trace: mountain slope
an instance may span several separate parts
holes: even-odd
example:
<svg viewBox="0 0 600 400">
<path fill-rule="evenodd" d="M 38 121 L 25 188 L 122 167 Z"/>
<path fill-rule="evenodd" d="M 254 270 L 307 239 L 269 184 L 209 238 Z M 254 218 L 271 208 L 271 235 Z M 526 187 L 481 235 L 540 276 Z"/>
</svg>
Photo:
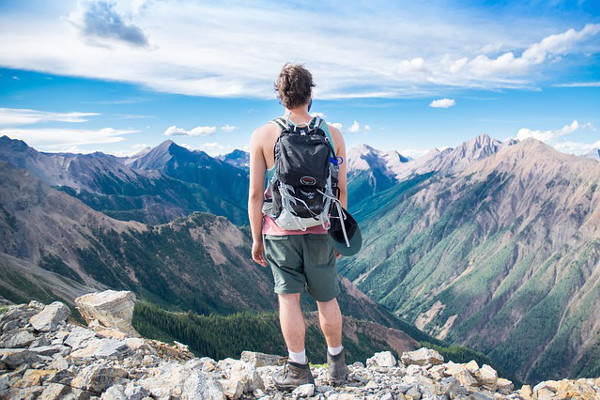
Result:
<svg viewBox="0 0 600 400">
<path fill-rule="evenodd" d="M 361 203 L 355 214 L 363 229 L 364 249 L 358 256 L 342 264 L 340 271 L 372 298 L 429 333 L 483 351 L 508 370 L 529 381 L 569 374 L 583 375 L 592 368 L 590 357 L 597 354 L 600 343 L 600 315 L 596 311 L 600 297 L 600 166 L 597 162 L 560 153 L 540 142 L 529 139 L 518 144 L 501 146 L 496 152 L 452 174 L 434 171 L 423 175 L 414 175 L 386 191 Z"/>
<path fill-rule="evenodd" d="M 257 266 L 249 257 L 251 245 L 248 228 L 240 229 L 224 218 L 204 213 L 193 213 L 165 224 L 153 226 L 131 221 L 127 222 L 119 221 L 95 211 L 77 199 L 44 184 L 27 171 L 13 168 L 10 164 L 0 162 L 0 253 L 20 259 L 24 264 L 59 274 L 73 289 L 58 296 L 69 303 L 80 290 L 113 288 L 133 290 L 143 298 L 168 308 L 186 310 L 190 309 L 200 313 L 223 313 L 274 310 L 276 302 L 270 270 Z M 340 284 L 342 292 L 338 300 L 347 314 L 377 322 L 387 326 L 403 326 L 400 322 L 342 278 Z M 28 289 L 26 284 L 17 294 L 8 290 L 0 292 L 2 296 L 14 301 L 22 301 Z M 306 300 L 304 304 L 308 309 L 315 309 L 315 303 Z M 13 266 L 11 271 L 19 271 L 18 266 Z M 23 270 L 23 276 L 32 275 Z"/>
</svg>

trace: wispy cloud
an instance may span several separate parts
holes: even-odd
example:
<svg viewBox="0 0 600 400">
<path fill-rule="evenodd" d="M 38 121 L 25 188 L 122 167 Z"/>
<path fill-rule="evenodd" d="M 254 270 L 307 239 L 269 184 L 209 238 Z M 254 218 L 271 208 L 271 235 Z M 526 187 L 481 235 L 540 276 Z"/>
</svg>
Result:
<svg viewBox="0 0 600 400">
<path fill-rule="evenodd" d="M 593 124 L 589 123 L 584 123 L 582 124 L 575 120 L 570 124 L 566 125 L 559 129 L 541 131 L 543 130 L 534 130 L 527 128 L 523 128 L 519 129 L 516 138 L 519 140 L 524 140 L 531 137 L 540 141 L 547 142 L 558 137 L 572 134 L 576 131 L 582 129 L 594 129 Z"/>
<path fill-rule="evenodd" d="M 454 99 L 444 98 L 442 99 L 433 100 L 429 105 L 430 107 L 435 108 L 448 108 L 453 106 L 456 104 Z"/>
<path fill-rule="evenodd" d="M 553 86 L 558 87 L 568 87 L 566 88 L 573 87 L 600 87 L 600 81 L 595 81 L 593 82 L 576 82 L 568 83 L 556 84 Z"/>
<path fill-rule="evenodd" d="M 0 108 L 0 127 L 27 125 L 43 122 L 48 122 L 53 121 L 73 123 L 79 123 L 88 121 L 86 117 L 101 115 L 97 113 L 69 112 L 65 113 L 51 112 L 29 109 Z"/>
<path fill-rule="evenodd" d="M 190 130 L 186 130 L 175 126 L 170 126 L 165 130 L 164 135 L 169 136 L 204 136 L 211 135 L 215 133 L 217 129 L 215 126 L 198 126 Z"/>
<path fill-rule="evenodd" d="M 65 129 L 51 128 L 29 129 L 8 128 L 0 130 L 0 134 L 9 136 L 14 139 L 19 139 L 25 141 L 28 145 L 45 150 L 59 151 L 76 146 L 96 144 L 116 143 L 127 139 L 123 136 L 138 132 L 137 130 L 127 130 L 107 128 L 97 130 L 81 129 Z"/>
<path fill-rule="evenodd" d="M 231 132 L 237 129 L 239 127 L 231 125 L 228 124 L 221 127 L 221 131 L 226 132 Z"/>
<path fill-rule="evenodd" d="M 291 3 L 272 4 L 257 2 L 250 4 L 242 1 L 204 3 L 182 0 L 177 2 L 138 2 L 80 1 L 70 17 L 66 18 L 48 13 L 17 14 L 7 13 L 0 15 L 2 50 L 2 64 L 7 67 L 135 83 L 162 92 L 201 96 L 273 98 L 272 83 L 283 63 L 288 60 L 303 62 L 311 69 L 317 83 L 316 95 L 321 98 L 401 97 L 439 93 L 435 88 L 478 88 L 491 89 L 521 87 L 535 85 L 543 74 L 531 73 L 533 68 L 551 73 L 586 61 L 581 58 L 560 62 L 570 54 L 596 53 L 600 51 L 597 43 L 581 47 L 600 30 L 600 24 L 569 26 L 563 23 L 560 27 L 538 21 L 533 30 L 526 17 L 496 21 L 497 15 L 482 16 L 475 12 L 450 13 L 447 5 L 428 5 L 427 14 L 417 2 L 398 7 L 393 1 L 377 8 L 368 3 L 354 4 L 339 12 L 326 25 L 312 24 L 310 29 L 289 30 L 288 24 L 290 12 L 301 20 L 310 21 L 331 16 L 330 7 L 314 8 Z M 397 24 L 381 24 L 383 20 L 403 21 Z M 436 29 L 422 29 L 435 21 Z M 361 16 L 360 28 L 355 23 L 357 14 Z M 501 54 L 493 54 L 501 48 L 506 50 Z"/>
<path fill-rule="evenodd" d="M 359 121 L 353 121 L 353 124 L 348 128 L 348 132 L 352 133 L 365 132 L 369 132 L 371 129 L 372 128 L 368 125 L 361 126 L 358 122 Z"/>
<path fill-rule="evenodd" d="M 568 153 L 576 155 L 584 155 L 600 149 L 600 141 L 593 143 L 585 143 L 570 141 L 566 141 L 559 143 L 554 146 L 557 150 Z"/>
</svg>

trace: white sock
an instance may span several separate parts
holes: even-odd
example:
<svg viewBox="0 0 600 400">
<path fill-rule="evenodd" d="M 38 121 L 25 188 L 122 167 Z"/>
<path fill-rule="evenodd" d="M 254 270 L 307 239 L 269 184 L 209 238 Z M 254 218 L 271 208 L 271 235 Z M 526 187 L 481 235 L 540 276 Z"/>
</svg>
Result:
<svg viewBox="0 0 600 400">
<path fill-rule="evenodd" d="M 335 347 L 333 348 L 328 346 L 328 352 L 331 354 L 329 355 L 335 356 L 341 353 L 343 349 L 343 346 L 341 345 L 337 347 Z"/>
<path fill-rule="evenodd" d="M 290 361 L 301 364 L 306 364 L 307 362 L 305 350 L 304 348 L 301 352 L 293 352 L 289 350 L 288 351 L 288 357 L 289 361 Z"/>
</svg>

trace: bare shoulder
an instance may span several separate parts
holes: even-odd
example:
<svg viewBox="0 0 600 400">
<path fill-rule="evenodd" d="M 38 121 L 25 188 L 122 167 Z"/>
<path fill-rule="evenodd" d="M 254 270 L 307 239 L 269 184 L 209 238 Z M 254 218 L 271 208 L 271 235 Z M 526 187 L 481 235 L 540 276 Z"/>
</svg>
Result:
<svg viewBox="0 0 600 400">
<path fill-rule="evenodd" d="M 344 143 L 344 139 L 342 134 L 340 130 L 330 124 L 327 124 L 331 135 L 335 145 L 336 145 L 336 148 L 343 148 L 345 147 Z"/>
<path fill-rule="evenodd" d="M 258 144 L 262 144 L 266 141 L 270 139 L 275 135 L 277 135 L 279 131 L 277 126 L 271 123 L 267 123 L 262 126 L 254 130 L 252 134 L 251 141 Z"/>
</svg>

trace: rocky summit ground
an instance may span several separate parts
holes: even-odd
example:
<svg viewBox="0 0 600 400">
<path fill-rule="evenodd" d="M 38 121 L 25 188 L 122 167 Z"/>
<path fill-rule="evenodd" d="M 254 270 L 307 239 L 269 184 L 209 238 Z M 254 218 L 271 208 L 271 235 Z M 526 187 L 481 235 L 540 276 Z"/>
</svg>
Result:
<svg viewBox="0 0 600 400">
<path fill-rule="evenodd" d="M 291 392 L 279 392 L 274 388 L 271 377 L 285 360 L 279 356 L 246 351 L 239 360 L 229 359 L 217 361 L 205 357 L 197 358 L 178 342 L 172 345 L 139 337 L 130 324 L 135 298 L 131 292 L 108 291 L 81 297 L 75 302 L 89 325 L 84 327 L 70 319 L 70 309 L 60 302 L 44 305 L 34 301 L 28 304 L 4 306 L 0 315 L 0 399 L 133 399 L 138 400 L 161 399 L 339 399 L 441 399 L 600 399 L 600 379 L 549 381 L 515 390 L 511 381 L 499 377 L 494 369 L 487 365 L 480 366 L 474 361 L 464 364 L 446 362 L 437 351 L 425 348 L 404 353 L 398 361 L 391 352 L 377 353 L 363 364 L 359 362 L 350 365 L 348 383 L 341 387 L 332 387 L 328 383 L 326 366 L 313 366 L 316 385 L 304 385 Z"/>
</svg>

